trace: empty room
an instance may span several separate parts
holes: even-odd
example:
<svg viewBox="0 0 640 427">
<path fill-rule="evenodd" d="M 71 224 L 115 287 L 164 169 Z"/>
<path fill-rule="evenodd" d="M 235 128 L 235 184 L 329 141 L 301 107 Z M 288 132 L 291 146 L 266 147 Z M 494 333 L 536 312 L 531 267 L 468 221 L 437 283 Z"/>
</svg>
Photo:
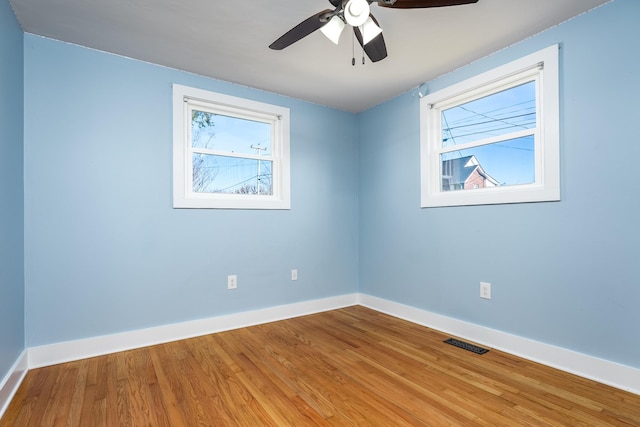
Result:
<svg viewBox="0 0 640 427">
<path fill-rule="evenodd" d="M 640 0 L 287 0 L 228 2 L 197 0 L 0 0 L 0 426 L 500 426 L 640 426 L 640 201 L 638 107 L 640 64 Z"/>
</svg>

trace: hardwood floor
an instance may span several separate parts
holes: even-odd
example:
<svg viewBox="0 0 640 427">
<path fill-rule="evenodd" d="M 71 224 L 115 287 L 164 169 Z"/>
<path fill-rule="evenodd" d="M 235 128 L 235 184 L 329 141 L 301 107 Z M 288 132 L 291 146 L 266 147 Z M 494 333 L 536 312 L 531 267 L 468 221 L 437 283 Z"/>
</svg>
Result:
<svg viewBox="0 0 640 427">
<path fill-rule="evenodd" d="M 32 370 L 28 374 L 0 422 L 3 426 L 288 426 L 640 426 L 640 397 L 494 350 L 480 356 L 441 342 L 448 337 L 438 332 L 361 307 L 356 306 L 328 312 Z"/>
</svg>

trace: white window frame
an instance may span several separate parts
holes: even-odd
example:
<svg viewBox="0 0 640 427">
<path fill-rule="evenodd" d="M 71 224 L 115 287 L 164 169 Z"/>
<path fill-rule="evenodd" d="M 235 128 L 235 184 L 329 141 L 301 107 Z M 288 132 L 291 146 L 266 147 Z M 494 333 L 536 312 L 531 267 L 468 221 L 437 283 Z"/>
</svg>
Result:
<svg viewBox="0 0 640 427">
<path fill-rule="evenodd" d="M 266 209 L 290 209 L 290 112 L 288 108 L 204 90 L 173 83 L 173 208 Z M 273 195 L 198 193 L 193 191 L 192 180 L 192 145 L 190 136 L 191 122 L 189 106 L 203 106 L 233 117 L 271 123 L 271 137 Z"/>
<path fill-rule="evenodd" d="M 558 45 L 554 45 L 471 78 L 425 96 L 420 99 L 421 207 L 432 207 L 556 201 L 560 200 L 559 101 L 559 84 Z M 442 111 L 500 91 L 507 87 L 536 79 L 536 95 L 537 127 L 533 130 L 534 142 L 535 180 L 532 184 L 504 186 L 458 191 L 442 191 L 441 178 L 441 154 L 451 151 L 471 148 L 495 142 L 491 138 L 466 144 L 456 145 L 454 149 L 442 146 L 442 132 L 441 121 Z"/>
</svg>

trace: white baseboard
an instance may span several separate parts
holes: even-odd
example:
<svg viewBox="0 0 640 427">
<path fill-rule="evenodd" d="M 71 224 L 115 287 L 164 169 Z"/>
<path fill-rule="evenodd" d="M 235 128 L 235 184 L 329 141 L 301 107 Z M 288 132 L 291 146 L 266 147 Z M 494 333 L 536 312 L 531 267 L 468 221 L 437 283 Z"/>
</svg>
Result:
<svg viewBox="0 0 640 427">
<path fill-rule="evenodd" d="M 11 400 L 17 391 L 25 376 L 28 370 L 27 350 L 24 350 L 18 358 L 12 367 L 4 378 L 0 383 L 0 419 L 8 407 Z"/>
<path fill-rule="evenodd" d="M 339 296 L 307 301 L 221 316 L 114 334 L 33 347 L 28 349 L 28 367 L 31 369 L 138 348 L 219 332 L 301 316 L 345 307 L 357 304 L 358 294 L 348 294 Z"/>
<path fill-rule="evenodd" d="M 489 347 L 555 368 L 636 394 L 640 395 L 640 369 L 635 368 L 532 340 L 423 310 L 398 303 L 359 293 L 358 300 L 360 305 L 418 324 L 456 336 Z"/>
<path fill-rule="evenodd" d="M 483 345 L 627 391 L 640 395 L 640 369 L 634 368 L 580 353 L 423 310 L 364 294 L 349 294 L 339 296 L 278 306 L 234 314 L 126 332 L 28 348 L 28 369 L 52 365 L 122 351 L 275 321 L 341 308 L 357 304 Z M 0 390 L 0 408 L 15 392 L 26 372 L 27 365 L 24 354 Z"/>
</svg>

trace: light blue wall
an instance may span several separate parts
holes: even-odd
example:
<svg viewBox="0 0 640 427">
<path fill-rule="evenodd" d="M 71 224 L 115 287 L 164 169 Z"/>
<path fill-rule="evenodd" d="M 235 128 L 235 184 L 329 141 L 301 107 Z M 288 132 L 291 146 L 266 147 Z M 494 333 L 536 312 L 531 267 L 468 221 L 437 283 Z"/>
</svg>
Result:
<svg viewBox="0 0 640 427">
<path fill-rule="evenodd" d="M 0 383 L 25 348 L 24 327 L 24 261 L 23 238 L 23 35 L 11 8 L 7 0 L 0 0 L 0 201 Z"/>
<path fill-rule="evenodd" d="M 420 209 L 419 166 L 419 101 L 413 91 L 360 115 L 359 173 L 360 187 L 360 286 L 361 292 L 543 342 L 640 368 L 640 222 L 639 139 L 638 135 L 640 56 L 638 48 L 640 4 L 637 0 L 618 0 L 427 84 L 431 92 L 555 43 L 561 43 L 561 202 L 529 204 Z M 493 299 L 488 301 L 479 298 L 479 281 L 493 283 Z"/>
<path fill-rule="evenodd" d="M 357 251 L 357 119 L 352 114 L 39 37 L 25 35 L 25 232 L 26 330 L 28 347 L 70 340 L 356 292 L 358 288 Z M 172 209 L 172 155 L 171 86 L 173 82 L 291 108 L 292 208 L 288 211 L 209 210 Z M 225 289 L 228 274 L 238 274 L 238 290 Z M 298 268 L 299 281 L 290 281 L 290 269 Z"/>
<path fill-rule="evenodd" d="M 635 131 L 640 63 L 638 52 L 640 1 L 618 0 L 427 84 L 431 92 L 555 43 L 561 43 L 562 202 L 552 203 L 420 209 L 418 96 L 412 91 L 357 116 L 288 98 L 29 35 L 25 35 L 25 225 L 26 334 L 28 347 L 354 292 L 361 292 L 640 368 L 640 309 L 640 268 L 637 261 L 640 245 L 637 166 L 640 150 Z M 177 210 L 171 208 L 171 86 L 173 82 L 290 107 L 292 112 L 292 209 L 288 211 Z M 493 283 L 493 300 L 479 299 L 479 281 Z M 19 155 L 3 141 L 2 150 L 14 155 L 13 178 L 21 173 Z M 8 248 L 0 245 L 1 250 L 21 259 L 19 236 Z M 0 332 L 19 342 L 21 329 L 1 325 Z M 226 275 L 238 274 L 239 289 L 226 291 Z M 9 197 L 22 198 L 19 184 L 2 191 Z M 20 212 L 12 211 L 14 218 L 4 228 L 21 225 Z M 299 268 L 300 281 L 291 283 L 288 271 Z M 19 149 L 21 133 L 11 126 Z M 10 312 L 19 317 L 21 309 L 12 304 Z M 18 296 L 22 287 L 4 287 Z M 13 275 L 19 285 L 22 270 Z"/>
</svg>

